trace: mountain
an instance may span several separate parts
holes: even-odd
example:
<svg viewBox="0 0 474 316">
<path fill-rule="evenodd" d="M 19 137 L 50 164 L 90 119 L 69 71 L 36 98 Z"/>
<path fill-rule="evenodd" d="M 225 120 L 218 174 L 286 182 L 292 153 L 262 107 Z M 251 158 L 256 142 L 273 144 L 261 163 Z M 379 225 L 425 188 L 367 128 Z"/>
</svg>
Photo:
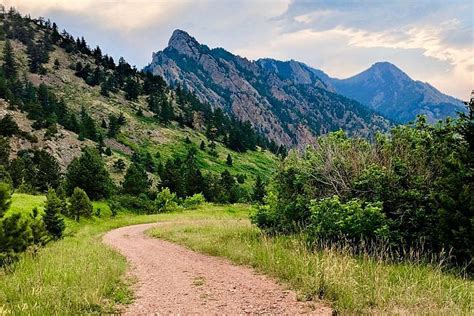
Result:
<svg viewBox="0 0 474 316">
<path fill-rule="evenodd" d="M 167 83 L 173 86 L 179 85 L 194 93 L 199 99 L 233 114 L 243 121 L 248 121 L 260 131 L 278 143 L 289 146 L 310 143 L 314 136 L 340 129 L 346 130 L 349 135 L 370 136 L 376 131 L 388 129 L 389 122 L 369 108 L 357 102 L 335 93 L 334 88 L 320 77 L 320 72 L 296 61 L 283 62 L 269 59 L 254 61 L 235 55 L 222 48 L 210 49 L 182 30 L 175 30 L 172 35 L 167 46 L 164 50 L 153 54 L 152 61 L 144 70 L 163 77 Z"/>
<path fill-rule="evenodd" d="M 213 112 L 207 104 L 200 103 L 196 98 L 182 90 L 171 88 L 159 77 L 139 72 L 122 58 L 117 63 L 98 47 L 91 49 L 84 39 L 75 39 L 65 31 L 60 34 L 56 25 L 41 19 L 33 19 L 28 16 L 23 17 L 13 9 L 4 15 L 0 15 L 0 97 L 0 169 L 5 161 L 18 168 L 38 150 L 48 152 L 58 163 L 63 173 L 73 159 L 81 155 L 82 150 L 87 147 L 98 148 L 116 185 L 120 186 L 125 174 L 126 167 L 135 162 L 145 166 L 149 177 L 155 185 L 159 183 L 163 166 L 172 161 L 185 160 L 189 152 L 194 152 L 195 162 L 205 175 L 214 177 L 228 170 L 232 175 L 246 180 L 242 187 L 249 191 L 257 174 L 266 179 L 276 167 L 277 157 L 274 153 L 283 154 L 285 150 L 268 141 L 249 126 L 237 120 L 235 116 L 224 116 L 221 111 Z M 11 173 L 17 184 L 31 180 L 31 170 L 15 169 Z M 229 167 L 228 156 L 233 161 Z"/>
<path fill-rule="evenodd" d="M 385 62 L 377 62 L 368 69 L 352 77 L 345 79 L 330 79 L 326 82 L 331 84 L 337 92 L 345 96 L 356 100 L 368 106 L 382 114 L 386 117 L 395 121 L 403 123 L 414 120 L 418 114 L 422 114 L 426 115 L 429 122 L 433 122 L 450 116 L 455 117 L 457 112 L 464 112 L 465 108 L 460 100 L 444 94 L 429 84 L 411 79 L 408 75 L 391 63 Z"/>
</svg>

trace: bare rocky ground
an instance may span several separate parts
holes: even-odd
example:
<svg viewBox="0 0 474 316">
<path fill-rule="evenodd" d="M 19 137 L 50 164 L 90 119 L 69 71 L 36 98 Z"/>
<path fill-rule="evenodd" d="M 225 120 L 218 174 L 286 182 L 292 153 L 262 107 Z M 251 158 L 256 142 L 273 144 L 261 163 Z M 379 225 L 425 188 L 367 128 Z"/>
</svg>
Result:
<svg viewBox="0 0 474 316">
<path fill-rule="evenodd" d="M 137 281 L 134 285 L 135 301 L 124 310 L 125 315 L 162 314 L 226 315 L 247 314 L 293 315 L 298 314 L 331 315 L 331 309 L 319 303 L 297 301 L 295 292 L 286 290 L 273 280 L 246 267 L 233 265 L 226 260 L 197 253 L 186 248 L 166 241 L 149 237 L 144 234 L 145 231 L 159 224 L 144 224 L 130 226 L 112 230 L 104 236 L 104 242 L 116 249 L 126 257 L 131 267 L 130 273 Z"/>
</svg>

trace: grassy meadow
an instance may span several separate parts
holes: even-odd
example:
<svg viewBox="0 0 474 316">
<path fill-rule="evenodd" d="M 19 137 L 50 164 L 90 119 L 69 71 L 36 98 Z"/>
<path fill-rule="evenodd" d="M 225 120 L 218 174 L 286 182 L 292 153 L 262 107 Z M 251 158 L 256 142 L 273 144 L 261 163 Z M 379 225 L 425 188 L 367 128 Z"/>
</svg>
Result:
<svg viewBox="0 0 474 316">
<path fill-rule="evenodd" d="M 26 314 L 30 315 L 96 313 L 113 313 L 134 298 L 128 287 L 133 280 L 125 278 L 126 259 L 102 243 L 101 238 L 106 231 L 122 226 L 160 221 L 162 225 L 150 231 L 151 235 L 179 243 L 197 251 L 216 256 L 226 257 L 236 264 L 249 265 L 257 270 L 280 280 L 289 287 L 297 291 L 300 299 L 321 299 L 343 314 L 469 314 L 474 308 L 474 282 L 444 273 L 438 267 L 410 264 L 386 264 L 370 258 L 356 257 L 329 249 L 313 253 L 308 252 L 300 238 L 294 237 L 266 238 L 248 220 L 250 209 L 247 205 L 220 206 L 205 204 L 193 210 L 153 215 L 137 215 L 122 213 L 112 219 L 106 202 L 94 202 L 94 210 L 101 209 L 101 216 L 77 222 L 67 220 L 66 238 L 49 244 L 35 253 L 29 252 L 16 264 L 0 271 L 0 314 Z M 26 212 L 36 206 L 41 207 L 45 197 L 15 194 L 13 199 L 12 210 Z"/>
</svg>

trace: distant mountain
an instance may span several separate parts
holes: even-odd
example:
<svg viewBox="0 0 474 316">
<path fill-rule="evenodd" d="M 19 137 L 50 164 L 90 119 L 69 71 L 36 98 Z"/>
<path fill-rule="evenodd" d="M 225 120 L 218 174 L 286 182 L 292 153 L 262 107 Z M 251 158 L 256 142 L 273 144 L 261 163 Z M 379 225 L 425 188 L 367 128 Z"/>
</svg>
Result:
<svg viewBox="0 0 474 316">
<path fill-rule="evenodd" d="M 330 81 L 323 77 L 323 73 L 296 61 L 283 62 L 270 59 L 254 61 L 235 55 L 221 48 L 211 49 L 207 46 L 201 44 L 184 31 L 176 30 L 171 37 L 166 49 L 153 54 L 152 62 L 143 70 L 160 75 L 171 85 L 179 84 L 197 95 L 200 99 L 234 114 L 241 120 L 249 121 L 262 132 L 278 143 L 288 145 L 311 143 L 313 136 L 344 128 L 350 135 L 368 136 L 379 130 L 386 130 L 390 125 L 388 121 L 364 105 L 335 93 Z"/>
<path fill-rule="evenodd" d="M 345 79 L 339 79 L 331 78 L 323 72 L 319 71 L 319 77 L 329 86 L 335 89 L 336 92 L 370 107 L 393 121 L 404 123 L 414 120 L 418 114 L 423 114 L 427 116 L 429 122 L 434 122 L 449 116 L 453 117 L 457 115 L 457 112 L 465 112 L 465 108 L 460 100 L 444 94 L 429 84 L 411 79 L 408 75 L 394 65 L 388 62 L 377 62 L 368 69 L 352 77 Z"/>
</svg>

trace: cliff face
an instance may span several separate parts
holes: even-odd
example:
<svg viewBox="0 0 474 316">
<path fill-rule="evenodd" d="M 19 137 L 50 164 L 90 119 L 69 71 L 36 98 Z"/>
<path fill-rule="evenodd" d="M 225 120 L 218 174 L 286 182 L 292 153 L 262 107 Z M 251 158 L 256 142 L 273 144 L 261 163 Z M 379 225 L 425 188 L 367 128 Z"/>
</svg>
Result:
<svg viewBox="0 0 474 316">
<path fill-rule="evenodd" d="M 311 143 L 313 136 L 344 128 L 350 135 L 370 136 L 377 130 L 384 130 L 389 126 L 388 121 L 357 102 L 336 94 L 332 84 L 319 77 L 325 74 L 296 61 L 283 62 L 269 59 L 253 61 L 232 54 L 221 48 L 212 49 L 199 43 L 184 31 L 176 30 L 171 37 L 167 48 L 154 54 L 151 63 L 144 69 L 161 76 L 171 85 L 179 84 L 197 95 L 200 99 L 234 114 L 240 119 L 249 121 L 263 133 L 280 144 L 290 146 Z"/>
</svg>

